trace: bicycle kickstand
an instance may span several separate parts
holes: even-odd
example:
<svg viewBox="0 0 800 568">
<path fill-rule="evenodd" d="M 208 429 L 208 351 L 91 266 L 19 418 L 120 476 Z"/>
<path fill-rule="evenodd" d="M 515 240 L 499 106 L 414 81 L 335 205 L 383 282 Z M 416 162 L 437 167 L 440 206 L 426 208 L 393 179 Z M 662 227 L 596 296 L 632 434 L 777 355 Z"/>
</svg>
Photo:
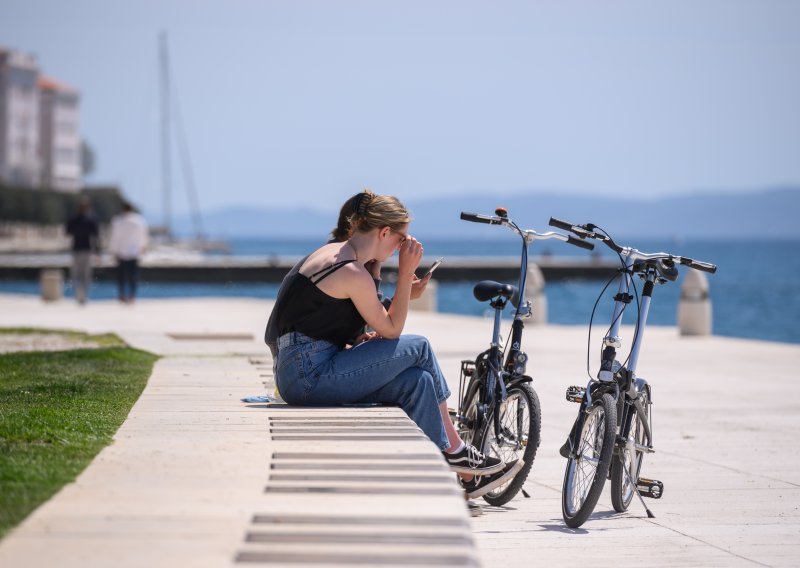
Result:
<svg viewBox="0 0 800 568">
<path fill-rule="evenodd" d="M 636 484 L 633 480 L 630 472 L 628 467 L 622 467 L 625 473 L 629 483 L 633 489 L 634 492 L 638 497 L 647 514 L 648 518 L 655 518 L 655 516 L 647 506 L 644 501 L 643 497 L 639 492 Z"/>
</svg>

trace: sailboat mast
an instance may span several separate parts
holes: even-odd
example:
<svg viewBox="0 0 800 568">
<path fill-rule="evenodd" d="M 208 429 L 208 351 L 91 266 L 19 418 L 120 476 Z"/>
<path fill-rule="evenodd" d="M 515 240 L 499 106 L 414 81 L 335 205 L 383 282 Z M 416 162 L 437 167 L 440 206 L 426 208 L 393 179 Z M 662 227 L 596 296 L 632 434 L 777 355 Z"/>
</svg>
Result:
<svg viewBox="0 0 800 568">
<path fill-rule="evenodd" d="M 171 241 L 171 179 L 170 156 L 170 98 L 168 49 L 166 32 L 161 31 L 160 36 L 160 43 L 159 58 L 160 62 L 161 136 L 161 159 L 162 181 L 163 213 L 163 223 L 166 239 Z"/>
</svg>

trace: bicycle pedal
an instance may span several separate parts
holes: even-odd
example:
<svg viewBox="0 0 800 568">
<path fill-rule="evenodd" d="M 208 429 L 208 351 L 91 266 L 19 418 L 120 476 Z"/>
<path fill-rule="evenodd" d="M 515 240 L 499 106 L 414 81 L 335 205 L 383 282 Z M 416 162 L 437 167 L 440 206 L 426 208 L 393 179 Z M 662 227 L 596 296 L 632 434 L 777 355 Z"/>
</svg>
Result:
<svg viewBox="0 0 800 568">
<path fill-rule="evenodd" d="M 569 386 L 566 391 L 566 400 L 570 402 L 582 403 L 584 399 L 586 390 L 584 387 L 574 386 Z"/>
<path fill-rule="evenodd" d="M 637 485 L 637 490 L 641 496 L 656 499 L 658 499 L 662 497 L 664 489 L 663 483 L 661 481 L 643 478 L 639 478 Z"/>
</svg>

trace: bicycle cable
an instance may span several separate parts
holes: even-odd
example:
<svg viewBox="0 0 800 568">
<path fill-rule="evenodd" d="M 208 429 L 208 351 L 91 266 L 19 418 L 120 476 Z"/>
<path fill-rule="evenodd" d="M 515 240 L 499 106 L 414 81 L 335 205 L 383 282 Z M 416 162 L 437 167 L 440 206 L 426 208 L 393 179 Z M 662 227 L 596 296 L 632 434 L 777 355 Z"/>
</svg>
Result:
<svg viewBox="0 0 800 568">
<path fill-rule="evenodd" d="M 639 332 L 639 326 L 641 310 L 641 303 L 636 282 L 633 277 L 633 271 L 629 270 L 621 254 L 618 251 L 617 254 L 621 262 L 631 277 L 630 282 L 634 292 L 634 297 L 636 298 L 637 314 L 633 337 L 631 347 L 625 360 L 620 367 L 626 367 L 633 352 L 633 348 L 636 344 Z M 598 229 L 607 237 L 613 241 L 613 239 L 607 231 L 599 227 L 595 227 Z M 624 311 L 623 307 L 620 317 Z"/>
<path fill-rule="evenodd" d="M 620 261 L 623 268 L 620 269 L 621 277 L 625 277 L 630 274 L 630 283 L 633 290 L 637 308 L 637 315 L 631 347 L 625 360 L 621 365 L 621 368 L 625 367 L 629 361 L 633 351 L 633 347 L 636 343 L 639 332 L 639 324 L 641 309 L 641 304 L 637 286 L 633 277 L 633 273 L 619 251 L 615 251 Z M 593 381 L 595 379 L 591 376 L 589 363 L 591 344 L 591 333 L 592 321 L 590 318 L 589 343 L 587 347 L 587 373 Z M 619 314 L 611 323 L 606 333 L 607 336 L 616 322 L 622 317 L 627 306 L 627 302 L 623 307 Z M 594 225 L 593 231 L 597 230 L 614 243 L 613 239 L 607 231 L 598 226 Z M 595 309 L 600 299 L 610 284 L 616 278 L 615 274 L 606 284 L 600 294 L 595 304 Z M 594 308 L 591 317 L 594 318 Z M 601 351 L 601 361 L 602 359 L 602 349 Z"/>
<path fill-rule="evenodd" d="M 611 283 L 618 277 L 615 273 L 606 283 L 597 298 L 593 307 L 590 317 L 588 338 L 587 345 L 587 349 L 586 370 L 591 382 L 595 380 L 591 373 L 590 366 L 591 337 L 592 333 L 593 321 L 597 306 Z"/>
</svg>

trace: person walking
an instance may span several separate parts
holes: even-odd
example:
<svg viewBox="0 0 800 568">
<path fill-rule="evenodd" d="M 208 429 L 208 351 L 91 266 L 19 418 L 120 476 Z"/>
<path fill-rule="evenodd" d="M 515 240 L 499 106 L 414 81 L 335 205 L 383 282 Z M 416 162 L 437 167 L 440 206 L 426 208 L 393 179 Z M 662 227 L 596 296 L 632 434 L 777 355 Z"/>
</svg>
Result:
<svg viewBox="0 0 800 568">
<path fill-rule="evenodd" d="M 136 296 L 139 274 L 139 260 L 148 242 L 148 226 L 144 217 L 135 210 L 132 205 L 126 202 L 122 207 L 122 212 L 112 219 L 108 251 L 115 257 L 117 263 L 118 291 L 119 301 L 125 303 L 132 303 Z"/>
<path fill-rule="evenodd" d="M 66 227 L 66 233 L 72 237 L 72 255 L 71 278 L 77 302 L 82 305 L 88 300 L 89 292 L 92 279 L 92 254 L 99 253 L 98 234 L 98 223 L 90 213 L 90 203 L 87 197 L 81 197 L 76 214 L 68 220 Z"/>
</svg>

